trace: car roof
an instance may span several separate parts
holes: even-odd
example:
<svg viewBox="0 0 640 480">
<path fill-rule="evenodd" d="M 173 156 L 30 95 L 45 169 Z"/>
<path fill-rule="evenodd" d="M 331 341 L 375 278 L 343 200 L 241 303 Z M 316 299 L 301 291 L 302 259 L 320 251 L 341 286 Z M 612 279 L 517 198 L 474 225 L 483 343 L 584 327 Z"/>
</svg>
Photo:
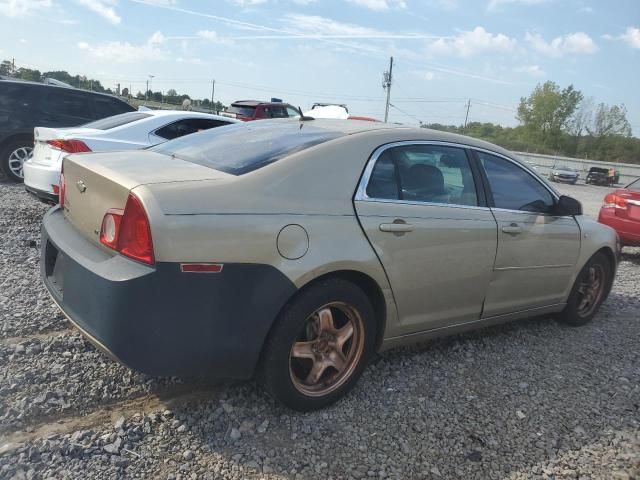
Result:
<svg viewBox="0 0 640 480">
<path fill-rule="evenodd" d="M 420 127 L 414 127 L 389 123 L 350 119 L 315 119 L 304 121 L 316 127 L 338 132 L 348 135 L 374 133 L 384 131 L 389 132 L 389 142 L 395 141 L 392 138 L 402 131 L 404 138 L 410 137 L 418 141 L 432 141 L 459 144 L 482 149 L 489 150 L 514 158 L 514 154 L 507 150 L 494 144 L 463 135 Z M 296 117 L 290 119 L 274 120 L 280 122 L 301 122 Z"/>
<path fill-rule="evenodd" d="M 269 105 L 285 105 L 283 106 L 289 105 L 291 105 L 285 102 L 272 102 L 268 101 L 250 100 L 238 100 L 240 101 L 236 101 L 231 104 L 233 106 L 246 106 Z"/>
<path fill-rule="evenodd" d="M 157 117 L 164 117 L 162 116 L 170 117 L 174 116 L 179 117 L 189 116 L 190 117 L 199 117 L 219 120 L 234 123 L 240 121 L 232 118 L 214 114 L 210 113 L 186 110 L 145 110 L 141 112 Z"/>
<path fill-rule="evenodd" d="M 46 88 L 52 88 L 69 90 L 73 91 L 82 92 L 86 94 L 95 95 L 112 98 L 119 100 L 125 103 L 127 102 L 124 99 L 113 94 L 98 92 L 90 91 L 70 86 L 69 87 L 60 85 L 47 84 L 39 82 L 30 81 L 4 77 L 6 78 L 0 78 L 0 84 L 5 83 L 9 83 L 39 87 Z"/>
</svg>

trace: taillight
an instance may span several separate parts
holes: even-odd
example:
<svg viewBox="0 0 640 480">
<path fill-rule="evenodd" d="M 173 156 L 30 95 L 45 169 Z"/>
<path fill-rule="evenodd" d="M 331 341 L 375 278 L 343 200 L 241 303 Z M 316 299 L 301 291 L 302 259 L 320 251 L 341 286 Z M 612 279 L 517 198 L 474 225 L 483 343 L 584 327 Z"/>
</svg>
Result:
<svg viewBox="0 0 640 480">
<path fill-rule="evenodd" d="M 61 171 L 59 183 L 59 201 L 60 207 L 64 209 L 66 186 L 66 184 L 64 174 L 64 161 L 63 161 L 61 169 Z"/>
<path fill-rule="evenodd" d="M 91 149 L 83 141 L 77 140 L 72 140 L 55 139 L 53 140 L 48 140 L 47 144 L 51 146 L 52 148 L 70 153 L 76 153 L 91 152 Z"/>
<path fill-rule="evenodd" d="M 154 254 L 149 221 L 145 211 L 140 201 L 136 195 L 130 193 L 127 200 L 124 210 L 116 209 L 111 209 L 107 211 L 103 219 L 100 235 L 100 242 L 108 247 L 113 249 L 128 257 L 147 264 L 154 264 Z"/>
<path fill-rule="evenodd" d="M 627 209 L 627 199 L 621 196 L 614 193 L 610 193 L 605 196 L 604 201 L 604 207 L 608 208 L 612 208 Z"/>
</svg>

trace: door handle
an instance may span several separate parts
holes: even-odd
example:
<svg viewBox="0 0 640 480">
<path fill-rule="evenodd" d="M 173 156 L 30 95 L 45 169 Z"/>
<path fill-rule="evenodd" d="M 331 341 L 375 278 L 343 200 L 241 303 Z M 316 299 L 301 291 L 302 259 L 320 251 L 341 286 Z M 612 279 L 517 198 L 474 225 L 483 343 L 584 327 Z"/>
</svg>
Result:
<svg viewBox="0 0 640 480">
<path fill-rule="evenodd" d="M 404 223 L 405 222 L 399 223 L 401 222 L 395 223 L 384 223 L 379 225 L 379 230 L 385 232 L 402 233 L 409 232 L 413 231 L 414 227 L 412 224 Z"/>
<path fill-rule="evenodd" d="M 502 232 L 513 235 L 516 235 L 522 233 L 522 228 L 516 223 L 511 223 L 510 225 L 502 227 Z"/>
</svg>

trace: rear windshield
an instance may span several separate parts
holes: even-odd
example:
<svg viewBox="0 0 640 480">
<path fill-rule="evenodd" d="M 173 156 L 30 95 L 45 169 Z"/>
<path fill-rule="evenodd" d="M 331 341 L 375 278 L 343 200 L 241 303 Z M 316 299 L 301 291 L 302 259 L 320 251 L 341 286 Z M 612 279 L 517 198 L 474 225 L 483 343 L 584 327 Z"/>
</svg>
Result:
<svg viewBox="0 0 640 480">
<path fill-rule="evenodd" d="M 85 124 L 83 127 L 101 130 L 106 130 L 117 127 L 152 116 L 150 114 L 141 112 L 127 112 L 102 119 Z"/>
<path fill-rule="evenodd" d="M 282 122 L 262 120 L 258 122 L 239 123 L 213 129 L 179 138 L 150 148 L 150 150 L 177 157 L 177 158 L 235 175 L 241 175 L 256 170 L 287 156 L 344 135 L 343 133 L 319 128 L 297 122 Z"/>
<path fill-rule="evenodd" d="M 640 192 L 640 178 L 626 186 L 625 188 L 626 188 L 634 190 L 639 190 Z"/>
<path fill-rule="evenodd" d="M 237 114 L 242 116 L 253 117 L 255 110 L 256 107 L 252 106 L 237 106 L 233 105 L 229 107 L 227 111 L 233 113 Z"/>
</svg>

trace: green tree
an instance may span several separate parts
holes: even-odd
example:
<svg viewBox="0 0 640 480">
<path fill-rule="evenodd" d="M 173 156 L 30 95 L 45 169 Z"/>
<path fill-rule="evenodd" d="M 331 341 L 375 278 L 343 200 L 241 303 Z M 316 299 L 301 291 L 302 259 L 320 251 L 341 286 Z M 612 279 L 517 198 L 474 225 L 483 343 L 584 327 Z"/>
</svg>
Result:
<svg viewBox="0 0 640 480">
<path fill-rule="evenodd" d="M 1 62 L 0 67 L 0 75 L 2 75 L 9 76 L 13 74 L 13 64 L 10 60 L 5 60 Z"/>
<path fill-rule="evenodd" d="M 541 85 L 539 83 L 528 97 L 522 97 L 517 111 L 517 118 L 525 128 L 525 130 L 532 140 L 540 141 L 543 146 L 558 148 L 560 144 L 562 133 L 567 127 L 575 112 L 583 98 L 582 93 L 570 85 L 562 90 L 555 82 L 548 81 Z"/>
</svg>

